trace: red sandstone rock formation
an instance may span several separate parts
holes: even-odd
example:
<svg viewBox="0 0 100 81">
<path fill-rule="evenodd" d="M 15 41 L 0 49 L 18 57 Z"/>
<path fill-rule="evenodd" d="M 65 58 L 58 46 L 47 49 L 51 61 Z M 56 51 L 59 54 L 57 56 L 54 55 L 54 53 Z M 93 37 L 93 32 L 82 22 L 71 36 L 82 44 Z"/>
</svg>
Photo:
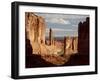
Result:
<svg viewBox="0 0 100 81">
<path fill-rule="evenodd" d="M 81 54 L 89 54 L 89 17 L 88 17 L 85 19 L 87 20 L 82 23 L 82 22 L 79 23 L 78 30 L 78 52 Z"/>
<path fill-rule="evenodd" d="M 33 49 L 33 53 L 40 53 L 41 50 L 40 47 L 41 44 L 45 44 L 45 21 L 43 17 L 35 15 L 34 13 L 30 13 L 26 12 L 25 15 L 25 26 L 26 34 L 26 38 L 30 40 L 31 45 Z"/>
<path fill-rule="evenodd" d="M 66 54 L 74 54 L 78 52 L 78 37 L 66 37 Z"/>
<path fill-rule="evenodd" d="M 78 37 L 73 37 L 73 48 L 72 48 L 74 52 L 78 52 Z"/>
<path fill-rule="evenodd" d="M 49 34 L 49 38 L 50 44 L 48 45 L 54 45 L 54 43 L 53 32 L 51 28 L 50 27 Z"/>
<path fill-rule="evenodd" d="M 66 37 L 64 37 L 64 54 L 66 54 Z"/>
</svg>

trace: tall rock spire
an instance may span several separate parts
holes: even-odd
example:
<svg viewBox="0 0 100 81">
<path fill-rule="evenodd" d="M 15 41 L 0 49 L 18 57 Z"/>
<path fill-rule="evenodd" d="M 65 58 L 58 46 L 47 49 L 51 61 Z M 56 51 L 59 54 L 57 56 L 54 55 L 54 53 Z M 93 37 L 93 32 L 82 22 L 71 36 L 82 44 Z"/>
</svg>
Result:
<svg viewBox="0 0 100 81">
<path fill-rule="evenodd" d="M 50 45 L 54 44 L 53 43 L 53 33 L 51 27 L 49 31 L 49 35 Z"/>
<path fill-rule="evenodd" d="M 66 53 L 66 37 L 64 37 L 64 56 Z"/>
</svg>

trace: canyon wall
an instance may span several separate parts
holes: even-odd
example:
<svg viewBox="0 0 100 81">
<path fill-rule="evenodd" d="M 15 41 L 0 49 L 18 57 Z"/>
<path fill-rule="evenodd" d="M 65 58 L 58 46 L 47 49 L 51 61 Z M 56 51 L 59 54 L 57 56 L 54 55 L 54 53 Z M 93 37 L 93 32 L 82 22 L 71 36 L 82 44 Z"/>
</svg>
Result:
<svg viewBox="0 0 100 81">
<path fill-rule="evenodd" d="M 40 52 L 40 46 L 41 44 L 45 44 L 45 29 L 46 29 L 45 25 L 45 21 L 43 17 L 35 15 L 34 13 L 29 12 L 25 12 L 25 30 L 26 34 L 25 32 L 26 36 L 27 37 L 25 38 L 30 40 L 30 43 L 32 47 L 34 53 L 36 53 Z"/>
<path fill-rule="evenodd" d="M 85 19 L 87 20 L 82 23 L 82 22 L 79 23 L 78 28 L 78 52 L 81 54 L 89 54 L 89 17 L 88 17 Z"/>
</svg>

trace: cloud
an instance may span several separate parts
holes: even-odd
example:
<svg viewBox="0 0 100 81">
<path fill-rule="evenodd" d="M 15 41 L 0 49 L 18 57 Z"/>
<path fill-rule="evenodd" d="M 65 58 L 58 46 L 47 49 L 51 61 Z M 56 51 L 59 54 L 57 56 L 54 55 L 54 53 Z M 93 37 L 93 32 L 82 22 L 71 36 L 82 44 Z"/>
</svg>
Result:
<svg viewBox="0 0 100 81">
<path fill-rule="evenodd" d="M 73 27 L 78 27 L 78 23 L 76 26 L 76 24 L 72 24 Z"/>
<path fill-rule="evenodd" d="M 71 23 L 67 20 L 62 19 L 64 18 L 50 18 L 45 21 L 51 23 L 64 24 L 69 24 Z"/>
<path fill-rule="evenodd" d="M 46 22 L 48 23 L 52 23 L 63 24 L 72 24 L 74 22 L 77 22 L 86 20 L 86 17 L 89 17 L 89 15 L 86 15 L 82 14 L 84 15 L 76 14 L 65 14 L 51 13 L 35 13 L 38 15 L 44 17 Z M 77 24 L 78 23 L 76 23 L 76 24 Z"/>
<path fill-rule="evenodd" d="M 76 14 L 63 14 L 51 13 L 35 13 L 41 16 L 45 16 L 44 17 L 49 19 L 50 18 L 58 18 L 71 19 L 79 19 L 82 18 L 80 19 L 85 18 L 90 16 L 88 15 L 86 15 L 82 14 L 84 15 Z"/>
</svg>

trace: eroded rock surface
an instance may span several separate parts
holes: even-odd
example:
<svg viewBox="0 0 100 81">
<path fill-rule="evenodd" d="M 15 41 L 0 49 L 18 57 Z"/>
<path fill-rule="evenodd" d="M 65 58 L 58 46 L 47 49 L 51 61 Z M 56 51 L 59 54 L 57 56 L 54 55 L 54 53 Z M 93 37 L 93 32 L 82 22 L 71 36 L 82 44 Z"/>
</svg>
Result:
<svg viewBox="0 0 100 81">
<path fill-rule="evenodd" d="M 26 12 L 25 15 L 25 21 L 26 25 L 25 23 L 26 28 L 25 26 L 26 32 L 26 38 L 30 40 L 31 46 L 32 44 L 33 53 L 37 54 L 40 53 L 41 49 L 40 48 L 41 44 L 45 44 L 45 21 L 43 17 L 35 15 L 34 13 L 30 13 Z"/>
</svg>

